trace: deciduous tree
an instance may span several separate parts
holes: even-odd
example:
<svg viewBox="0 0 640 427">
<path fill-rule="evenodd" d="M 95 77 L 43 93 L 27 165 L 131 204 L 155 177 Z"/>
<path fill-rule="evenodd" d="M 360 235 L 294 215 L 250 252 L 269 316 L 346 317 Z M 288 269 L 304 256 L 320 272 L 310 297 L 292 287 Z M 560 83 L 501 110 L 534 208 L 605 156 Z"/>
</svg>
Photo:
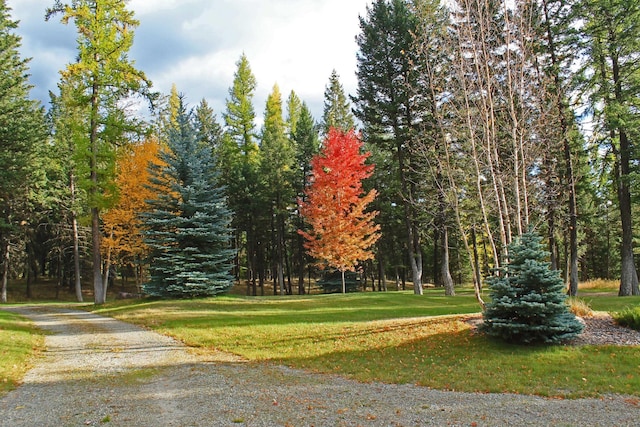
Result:
<svg viewBox="0 0 640 427">
<path fill-rule="evenodd" d="M 116 204 L 104 213 L 102 218 L 105 235 L 103 242 L 103 254 L 107 260 L 122 267 L 133 266 L 136 276 L 136 284 L 141 286 L 142 276 L 142 271 L 141 267 L 149 250 L 143 240 L 142 227 L 140 215 L 147 210 L 147 201 L 159 198 L 150 185 L 149 168 L 151 164 L 160 165 L 159 154 L 162 144 L 156 139 L 149 139 L 141 143 L 136 143 L 123 147 L 118 156 L 115 182 L 118 193 L 118 200 Z"/>
<path fill-rule="evenodd" d="M 361 180 L 369 178 L 375 166 L 364 164 L 369 154 L 360 154 L 362 143 L 353 130 L 345 133 L 332 127 L 327 135 L 321 153 L 313 158 L 311 183 L 306 192 L 307 200 L 300 203 L 301 213 L 310 226 L 309 232 L 299 231 L 306 239 L 305 246 L 311 256 L 317 259 L 320 266 L 334 268 L 342 272 L 343 292 L 346 292 L 344 274 L 347 270 L 354 271 L 357 264 L 373 258 L 372 247 L 379 238 L 379 225 L 375 224 L 376 211 L 366 211 L 367 207 L 376 197 L 376 190 L 371 190 L 365 195 Z"/>
</svg>

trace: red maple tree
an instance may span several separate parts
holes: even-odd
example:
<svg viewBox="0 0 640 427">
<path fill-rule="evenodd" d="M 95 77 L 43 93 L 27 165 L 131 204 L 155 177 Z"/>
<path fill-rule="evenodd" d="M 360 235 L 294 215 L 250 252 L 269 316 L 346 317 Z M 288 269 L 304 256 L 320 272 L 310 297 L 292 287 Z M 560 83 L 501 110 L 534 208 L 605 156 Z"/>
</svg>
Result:
<svg viewBox="0 0 640 427">
<path fill-rule="evenodd" d="M 371 248 L 380 236 L 379 231 L 380 225 L 373 223 L 378 211 L 366 211 L 368 204 L 374 200 L 377 194 L 376 190 L 372 190 L 365 194 L 361 181 L 371 175 L 375 166 L 364 164 L 371 153 L 360 154 L 362 143 L 353 130 L 345 133 L 332 127 L 324 142 L 322 152 L 311 160 L 312 172 L 310 184 L 305 192 L 306 201 L 299 201 L 301 214 L 310 226 L 310 231 L 297 231 L 306 239 L 305 246 L 309 254 L 317 260 L 321 268 L 328 266 L 339 270 L 342 274 L 343 294 L 345 290 L 345 271 L 354 271 L 357 263 L 374 258 Z"/>
</svg>

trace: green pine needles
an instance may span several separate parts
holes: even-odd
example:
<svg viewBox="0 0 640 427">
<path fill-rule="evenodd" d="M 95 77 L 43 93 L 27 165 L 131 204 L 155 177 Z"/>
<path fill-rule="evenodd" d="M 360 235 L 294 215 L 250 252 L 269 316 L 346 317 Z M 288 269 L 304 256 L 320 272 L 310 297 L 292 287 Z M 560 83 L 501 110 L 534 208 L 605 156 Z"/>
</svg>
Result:
<svg viewBox="0 0 640 427">
<path fill-rule="evenodd" d="M 484 314 L 484 322 L 479 329 L 486 333 L 512 343 L 528 344 L 533 343 L 554 344 L 577 336 L 584 327 L 569 310 L 566 302 L 565 286 L 557 271 L 551 270 L 549 263 L 545 261 L 547 255 L 540 242 L 541 238 L 532 232 L 524 234 L 510 245 L 508 252 L 510 262 L 500 270 L 500 275 L 488 279 L 491 301 L 486 307 Z"/>
<path fill-rule="evenodd" d="M 150 280 L 143 289 L 148 295 L 166 298 L 188 298 L 212 296 L 225 292 L 232 286 L 233 279 L 230 273 L 235 252 L 231 247 L 232 231 L 230 226 L 232 217 L 218 179 L 211 147 L 198 141 L 191 116 L 185 110 L 181 100 L 176 122 L 168 133 L 167 149 L 162 151 L 160 155 L 163 165 L 151 165 L 151 187 L 158 196 L 148 202 L 150 210 L 142 216 L 145 229 L 145 241 L 151 249 Z"/>
</svg>

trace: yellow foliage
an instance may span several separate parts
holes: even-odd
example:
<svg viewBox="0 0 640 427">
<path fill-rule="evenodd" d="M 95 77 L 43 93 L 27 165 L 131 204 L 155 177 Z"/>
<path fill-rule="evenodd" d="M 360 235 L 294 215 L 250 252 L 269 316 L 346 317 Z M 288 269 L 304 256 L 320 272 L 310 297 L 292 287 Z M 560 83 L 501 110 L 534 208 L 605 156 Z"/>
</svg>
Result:
<svg viewBox="0 0 640 427">
<path fill-rule="evenodd" d="M 139 215 L 147 209 L 146 201 L 155 198 L 156 194 L 148 187 L 150 176 L 148 168 L 151 163 L 161 165 L 162 163 L 158 156 L 161 149 L 161 143 L 156 139 L 151 139 L 140 143 L 132 144 L 123 149 L 117 159 L 117 168 L 116 183 L 119 195 L 118 203 L 102 215 L 104 236 L 102 244 L 102 250 L 105 255 L 110 254 L 115 264 L 124 265 L 131 264 L 135 260 L 143 257 L 147 249 L 141 233 L 141 223 Z"/>
</svg>

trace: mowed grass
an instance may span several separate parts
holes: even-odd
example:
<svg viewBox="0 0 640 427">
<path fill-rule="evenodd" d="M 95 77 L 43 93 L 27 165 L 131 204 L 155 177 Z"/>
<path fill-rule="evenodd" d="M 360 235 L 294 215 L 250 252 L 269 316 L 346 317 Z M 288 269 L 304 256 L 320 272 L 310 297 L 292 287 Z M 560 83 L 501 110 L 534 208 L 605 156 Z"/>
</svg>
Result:
<svg viewBox="0 0 640 427">
<path fill-rule="evenodd" d="M 290 297 L 223 297 L 191 301 L 124 301 L 96 308 L 96 312 L 146 326 L 179 339 L 204 351 L 222 351 L 232 353 L 252 362 L 271 362 L 318 372 L 339 374 L 366 382 L 410 383 L 445 390 L 522 393 L 556 397 L 581 397 L 615 393 L 640 396 L 640 349 L 636 347 L 596 346 L 539 346 L 529 347 L 504 344 L 475 333 L 468 320 L 479 316 L 479 306 L 470 292 L 462 291 L 455 298 L 445 297 L 441 290 L 432 290 L 421 296 L 400 292 Z M 639 305 L 640 297 L 625 298 L 593 296 L 592 308 L 607 311 L 612 307 Z"/>
<path fill-rule="evenodd" d="M 31 367 L 29 363 L 29 358 L 43 348 L 44 338 L 32 324 L 13 313 L 0 310 L 0 397 L 17 386 L 27 370 Z"/>
</svg>

